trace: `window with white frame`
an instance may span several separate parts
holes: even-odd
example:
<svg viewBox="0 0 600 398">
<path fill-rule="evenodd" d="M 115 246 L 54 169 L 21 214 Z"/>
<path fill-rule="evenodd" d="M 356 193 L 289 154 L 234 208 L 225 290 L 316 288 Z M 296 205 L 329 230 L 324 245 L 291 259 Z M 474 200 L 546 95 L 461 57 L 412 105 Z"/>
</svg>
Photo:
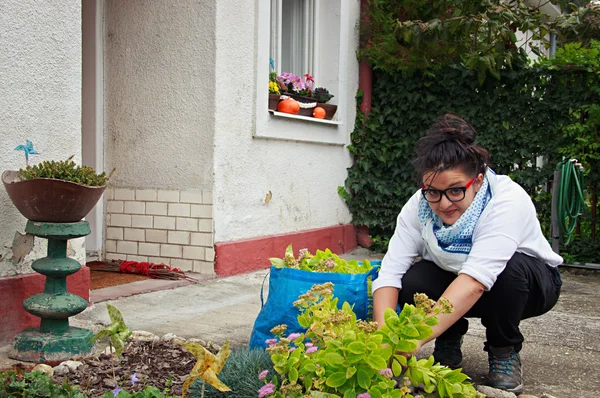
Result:
<svg viewBox="0 0 600 398">
<path fill-rule="evenodd" d="M 301 76 L 307 73 L 313 75 L 318 71 L 316 45 L 318 41 L 319 26 L 318 21 L 318 0 L 271 0 L 271 24 L 270 47 L 270 58 L 274 61 L 276 73 L 288 72 Z"/>
</svg>

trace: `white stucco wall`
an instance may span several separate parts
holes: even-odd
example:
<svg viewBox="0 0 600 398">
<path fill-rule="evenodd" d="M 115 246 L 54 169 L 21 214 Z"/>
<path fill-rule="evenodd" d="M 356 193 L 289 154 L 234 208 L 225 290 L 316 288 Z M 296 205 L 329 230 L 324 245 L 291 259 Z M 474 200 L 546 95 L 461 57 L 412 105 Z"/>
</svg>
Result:
<svg viewBox="0 0 600 398">
<path fill-rule="evenodd" d="M 227 0 L 217 0 L 216 19 L 216 95 L 214 181 L 215 242 L 222 242 L 330 226 L 352 221 L 347 208 L 337 192 L 337 187 L 344 184 L 351 161 L 350 155 L 343 144 L 350 142 L 349 136 L 354 124 L 355 110 L 355 94 L 358 87 L 358 66 L 355 55 L 358 38 L 356 27 L 360 5 L 358 1 L 342 2 L 341 22 L 344 26 L 339 34 L 347 41 L 338 47 L 343 64 L 336 101 L 343 106 L 338 111 L 340 126 L 327 126 L 305 121 L 282 120 L 268 115 L 266 108 L 268 69 L 268 22 L 264 22 L 264 9 L 268 7 L 269 1 L 249 2 L 234 2 Z M 275 126 L 281 137 L 310 131 L 313 137 L 342 136 L 341 145 L 334 145 L 255 137 Z M 272 195 L 271 202 L 265 203 L 265 196 L 270 191 Z M 257 106 L 258 94 L 265 105 Z M 321 63 L 321 68 L 338 67 Z"/>
<path fill-rule="evenodd" d="M 167 188 L 200 190 L 212 187 L 214 114 L 215 7 L 212 1 L 105 0 L 105 90 L 106 112 L 105 159 L 107 170 L 117 169 L 112 182 L 115 187 L 140 188 Z M 233 76 L 221 90 L 225 91 L 235 84 Z"/>
<path fill-rule="evenodd" d="M 12 150 L 19 144 L 24 144 L 26 139 L 33 141 L 35 149 L 42 154 L 31 157 L 31 163 L 52 159 L 64 159 L 74 154 L 77 160 L 81 159 L 81 7 L 80 1 L 55 1 L 43 2 L 31 0 L 3 0 L 0 4 L 0 93 L 0 171 L 25 167 L 24 153 Z M 35 248 L 19 261 L 13 261 L 12 245 L 16 233 L 23 233 L 26 221 L 17 211 L 2 186 L 0 190 L 0 276 L 31 272 L 31 260 L 44 256 L 45 240 L 36 241 Z M 82 262 L 85 255 L 81 239 L 72 243 L 76 249 L 75 257 Z"/>
</svg>

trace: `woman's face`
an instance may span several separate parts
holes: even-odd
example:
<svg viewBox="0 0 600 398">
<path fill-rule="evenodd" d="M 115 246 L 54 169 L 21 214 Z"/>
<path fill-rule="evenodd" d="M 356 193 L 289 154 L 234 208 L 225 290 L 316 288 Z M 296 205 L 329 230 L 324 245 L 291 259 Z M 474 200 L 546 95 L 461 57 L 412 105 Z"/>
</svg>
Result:
<svg viewBox="0 0 600 398">
<path fill-rule="evenodd" d="M 445 224 L 450 225 L 454 224 L 466 210 L 472 202 L 483 181 L 483 176 L 480 172 L 475 178 L 466 174 L 458 168 L 437 172 L 429 172 L 424 174 L 423 179 L 423 189 L 429 191 L 428 197 L 430 206 L 435 214 L 439 216 Z M 454 200 L 459 201 L 450 201 L 449 197 Z M 460 199 L 464 193 L 464 198 Z M 438 198 L 440 200 L 435 202 Z"/>
</svg>

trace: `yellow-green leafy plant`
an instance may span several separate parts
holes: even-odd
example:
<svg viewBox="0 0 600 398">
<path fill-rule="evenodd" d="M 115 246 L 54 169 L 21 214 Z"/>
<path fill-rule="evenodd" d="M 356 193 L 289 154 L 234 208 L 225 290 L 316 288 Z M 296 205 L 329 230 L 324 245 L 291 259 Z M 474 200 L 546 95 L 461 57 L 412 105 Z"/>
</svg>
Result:
<svg viewBox="0 0 600 398">
<path fill-rule="evenodd" d="M 346 274 L 357 274 L 368 273 L 373 267 L 369 261 L 365 259 L 361 262 L 354 260 L 347 261 L 332 253 L 330 249 L 326 249 L 325 251 L 317 250 L 313 256 L 307 249 L 301 249 L 297 258 L 294 255 L 292 243 L 286 249 L 284 258 L 270 258 L 271 263 L 277 268 L 293 268 L 315 272 L 326 272 Z"/>
<path fill-rule="evenodd" d="M 33 166 L 27 164 L 26 168 L 19 170 L 19 175 L 26 180 L 38 178 L 44 178 L 55 179 L 72 182 L 88 186 L 103 186 L 107 184 L 114 170 L 107 176 L 105 172 L 99 174 L 92 168 L 88 166 L 83 166 L 77 165 L 73 160 L 73 155 L 65 161 L 45 161 Z"/>
<path fill-rule="evenodd" d="M 127 338 L 132 334 L 131 330 L 127 327 L 119 310 L 115 307 L 109 304 L 106 304 L 111 324 L 106 327 L 94 335 L 90 341 L 91 342 L 104 338 L 109 338 L 109 344 L 111 348 L 114 346 L 115 352 L 119 359 L 122 354 Z"/>
<path fill-rule="evenodd" d="M 197 360 L 190 374 L 185 381 L 182 390 L 182 398 L 184 398 L 189 388 L 198 378 L 202 378 L 202 390 L 201 397 L 204 398 L 204 391 L 205 383 L 208 383 L 216 389 L 222 392 L 231 391 L 230 388 L 220 381 L 217 376 L 221 371 L 230 353 L 230 344 L 228 339 L 223 345 L 220 351 L 215 355 L 208 351 L 201 345 L 197 343 L 182 343 L 183 347 L 191 353 Z"/>
<path fill-rule="evenodd" d="M 455 370 L 434 363 L 433 356 L 426 359 L 409 358 L 399 353 L 410 353 L 416 349 L 419 341 L 428 338 L 432 333 L 431 327 L 439 322 L 436 315 L 453 311 L 450 302 L 443 297 L 437 304 L 422 294 L 415 295 L 416 306 L 406 304 L 400 314 L 390 309 L 385 314 L 385 323 L 379 331 L 377 323 L 358 320 L 347 302 L 339 310 L 337 306 L 338 299 L 333 296 L 333 284 L 314 285 L 308 292 L 300 296 L 295 305 L 300 311 L 298 318 L 300 325 L 307 328 L 306 333 L 293 333 L 285 336 L 286 326 L 282 325 L 273 328 L 272 333 L 277 337 L 269 341 L 268 349 L 277 375 L 268 380 L 265 374 L 260 375 L 265 384 L 259 391 L 259 398 L 341 397 L 348 398 L 413 398 L 418 395 L 422 397 L 481 397 L 459 368 Z"/>
</svg>

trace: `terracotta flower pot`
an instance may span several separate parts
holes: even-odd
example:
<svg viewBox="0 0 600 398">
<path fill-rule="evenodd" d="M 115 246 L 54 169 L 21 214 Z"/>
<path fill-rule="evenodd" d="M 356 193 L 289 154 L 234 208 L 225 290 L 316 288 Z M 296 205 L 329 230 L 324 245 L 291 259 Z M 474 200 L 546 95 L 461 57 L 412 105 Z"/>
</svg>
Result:
<svg viewBox="0 0 600 398">
<path fill-rule="evenodd" d="M 277 109 L 278 104 L 280 100 L 280 94 L 269 94 L 269 104 L 268 109 L 276 111 Z"/>
<path fill-rule="evenodd" d="M 5 171 L 2 175 L 2 181 L 11 200 L 23 216 L 32 221 L 62 223 L 78 222 L 88 214 L 98 201 L 106 188 L 106 186 L 92 187 L 62 180 L 42 178 L 27 180 L 22 180 L 17 171 Z"/>
</svg>

